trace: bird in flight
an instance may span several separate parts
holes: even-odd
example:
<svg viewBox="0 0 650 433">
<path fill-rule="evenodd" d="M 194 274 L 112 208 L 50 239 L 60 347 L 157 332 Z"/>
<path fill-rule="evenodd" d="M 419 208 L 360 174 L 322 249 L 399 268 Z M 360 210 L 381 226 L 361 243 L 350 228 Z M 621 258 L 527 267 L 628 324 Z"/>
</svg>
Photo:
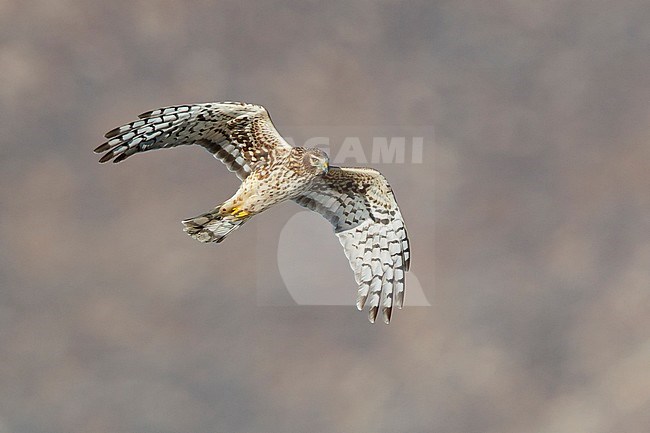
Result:
<svg viewBox="0 0 650 433">
<path fill-rule="evenodd" d="M 328 154 L 317 148 L 291 147 L 275 128 L 266 110 L 262 106 L 238 102 L 218 102 L 165 107 L 140 114 L 139 119 L 105 133 L 106 141 L 93 151 L 102 154 L 99 162 L 119 162 L 136 153 L 185 145 L 198 145 L 203 147 L 235 173 L 242 183 L 233 196 L 206 213 L 182 221 L 185 232 L 198 241 L 219 243 L 248 220 L 277 203 L 289 200 L 320 214 L 331 223 L 353 270 L 358 287 L 357 308 L 361 310 L 368 305 L 368 319 L 374 323 L 380 312 L 385 324 L 390 322 L 394 306 L 402 308 L 404 301 L 404 280 L 410 264 L 410 249 L 405 224 L 391 188 L 384 176 L 374 169 L 330 166 Z"/>
</svg>

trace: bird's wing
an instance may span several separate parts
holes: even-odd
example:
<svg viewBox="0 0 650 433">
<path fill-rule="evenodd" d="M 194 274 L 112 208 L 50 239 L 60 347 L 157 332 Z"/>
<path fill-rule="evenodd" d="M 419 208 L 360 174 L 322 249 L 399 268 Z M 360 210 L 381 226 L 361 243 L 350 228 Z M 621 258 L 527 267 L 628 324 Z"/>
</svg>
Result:
<svg viewBox="0 0 650 433">
<path fill-rule="evenodd" d="M 326 175 L 318 178 L 309 189 L 293 200 L 299 204 L 318 213 L 330 221 L 350 263 L 358 286 L 357 306 L 361 311 L 367 303 L 369 307 L 369 320 L 374 323 L 380 308 L 385 324 L 390 322 L 393 305 L 402 308 L 404 297 L 404 276 L 410 265 L 410 249 L 405 224 L 391 188 L 385 178 L 376 170 L 365 168 L 344 168 L 332 167 Z"/>
<path fill-rule="evenodd" d="M 99 162 L 113 161 L 117 163 L 136 153 L 157 149 L 196 144 L 205 148 L 222 162 L 242 180 L 259 164 L 267 162 L 275 150 L 290 150 L 291 146 L 283 139 L 273 125 L 267 111 L 261 106 L 237 102 L 223 102 L 173 106 L 142 113 L 137 120 L 112 130 L 105 134 L 107 141 L 96 148 L 95 153 L 104 153 Z"/>
</svg>

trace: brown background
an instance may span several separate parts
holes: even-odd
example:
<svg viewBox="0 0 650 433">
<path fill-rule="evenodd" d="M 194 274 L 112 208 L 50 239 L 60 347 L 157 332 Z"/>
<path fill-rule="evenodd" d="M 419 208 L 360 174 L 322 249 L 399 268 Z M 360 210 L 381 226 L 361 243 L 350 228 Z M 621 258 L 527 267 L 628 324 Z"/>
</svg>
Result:
<svg viewBox="0 0 650 433">
<path fill-rule="evenodd" d="M 155 432 L 438 432 L 551 433 L 648 432 L 650 419 L 650 4 L 645 0 L 577 0 L 245 2 L 174 1 L 1 1 L 0 9 L 0 433 Z M 369 324 L 353 307 L 260 307 L 256 302 L 258 279 L 245 255 L 256 243 L 256 230 L 242 230 L 218 248 L 205 248 L 182 234 L 178 220 L 205 210 L 234 191 L 237 180 L 198 149 L 179 149 L 136 157 L 119 166 L 100 166 L 91 151 L 107 130 L 150 108 L 184 102 L 233 99 L 262 103 L 270 109 L 277 126 L 392 126 L 435 127 L 435 141 L 424 152 L 431 165 L 383 166 L 396 190 L 413 238 L 413 266 L 433 306 L 401 310 L 390 327 Z M 271 215 L 257 225 L 273 227 Z"/>
</svg>

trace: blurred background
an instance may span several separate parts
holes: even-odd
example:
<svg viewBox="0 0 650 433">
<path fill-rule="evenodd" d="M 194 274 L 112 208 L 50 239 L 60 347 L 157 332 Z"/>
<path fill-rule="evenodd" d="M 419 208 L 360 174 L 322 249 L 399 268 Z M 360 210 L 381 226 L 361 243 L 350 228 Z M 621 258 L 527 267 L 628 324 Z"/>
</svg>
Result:
<svg viewBox="0 0 650 433">
<path fill-rule="evenodd" d="M 647 432 L 650 421 L 650 6 L 645 0 L 343 1 L 218 2 L 61 0 L 35 1 L 0 0 L 0 433 L 155 432 L 434 432 L 554 433 Z M 371 324 L 352 306 L 259 306 L 256 246 L 259 231 L 275 228 L 273 212 L 217 247 L 198 244 L 183 233 L 179 221 L 208 209 L 234 192 L 238 181 L 200 149 L 189 148 L 139 155 L 120 165 L 99 165 L 92 149 L 102 142 L 103 133 L 147 110 L 171 104 L 238 99 L 266 105 L 280 131 L 290 135 L 292 127 L 347 128 L 395 125 L 436 130 L 424 151 L 424 164 L 382 165 L 398 197 L 413 242 L 413 270 L 432 306 L 399 310 L 390 326 Z M 337 269 L 351 280 L 351 272 L 342 260 Z"/>
</svg>

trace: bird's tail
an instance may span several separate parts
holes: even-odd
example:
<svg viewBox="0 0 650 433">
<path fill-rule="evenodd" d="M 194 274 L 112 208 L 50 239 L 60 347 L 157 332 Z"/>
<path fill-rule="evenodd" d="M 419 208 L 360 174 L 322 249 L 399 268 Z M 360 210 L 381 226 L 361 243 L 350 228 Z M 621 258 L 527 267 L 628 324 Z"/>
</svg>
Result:
<svg viewBox="0 0 650 433">
<path fill-rule="evenodd" d="M 184 230 L 187 233 L 193 238 L 201 242 L 214 242 L 218 243 L 224 240 L 230 233 L 238 228 L 250 218 L 250 216 L 244 216 L 233 214 L 223 214 L 219 212 L 219 206 L 214 210 L 189 219 L 183 220 Z"/>
</svg>

